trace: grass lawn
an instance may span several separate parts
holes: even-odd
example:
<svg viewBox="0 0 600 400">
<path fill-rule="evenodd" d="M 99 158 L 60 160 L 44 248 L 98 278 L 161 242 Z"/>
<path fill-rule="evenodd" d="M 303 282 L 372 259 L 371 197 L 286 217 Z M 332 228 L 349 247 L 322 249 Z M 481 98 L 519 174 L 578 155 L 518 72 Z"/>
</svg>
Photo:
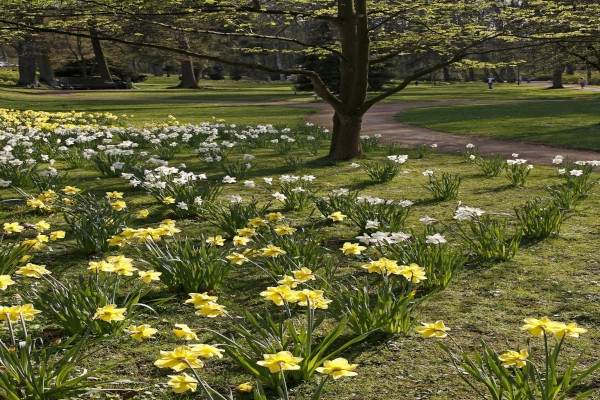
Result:
<svg viewBox="0 0 600 400">
<path fill-rule="evenodd" d="M 423 126 L 431 129 L 467 135 L 472 135 L 503 140 L 526 141 L 560 147 L 586 149 L 600 151 L 600 116 L 597 111 L 600 106 L 600 92 L 586 99 L 574 99 L 550 101 L 531 101 L 527 102 L 473 105 L 461 105 L 425 107 L 403 111 L 397 116 L 398 120 L 412 125 Z"/>
<path fill-rule="evenodd" d="M 578 339 L 568 338 L 564 345 L 564 357 L 570 360 L 583 352 L 580 364 L 589 366 L 600 358 L 600 300 L 598 236 L 600 229 L 600 185 L 594 183 L 588 195 L 570 212 L 559 234 L 541 241 L 525 241 L 514 259 L 501 262 L 481 262 L 472 257 L 455 275 L 448 286 L 423 303 L 413 315 L 417 323 L 444 320 L 459 345 L 471 354 L 481 337 L 499 352 L 523 349 L 530 335 L 520 330 L 524 318 L 547 316 L 554 320 L 577 323 L 589 330 Z M 442 222 L 432 227 L 449 239 L 450 246 L 462 247 L 452 216 L 459 200 L 464 205 L 481 208 L 494 217 L 508 218 L 511 233 L 515 227 L 514 208 L 534 198 L 549 198 L 547 187 L 563 181 L 554 168 L 536 166 L 524 187 L 510 187 L 505 177 L 485 178 L 476 165 L 454 156 L 432 153 L 420 158 L 412 151 L 401 175 L 387 183 L 375 183 L 364 171 L 367 161 L 385 162 L 387 155 L 399 149 L 378 146 L 357 162 L 364 167 L 354 169 L 349 162 L 333 163 L 322 160 L 328 142 L 323 138 L 320 153 L 311 155 L 296 143 L 287 155 L 277 154 L 271 141 L 252 149 L 234 147 L 230 157 L 237 160 L 247 153 L 254 154 L 253 168 L 235 184 L 225 186 L 218 200 L 228 205 L 234 195 L 241 195 L 246 202 L 253 198 L 268 206 L 266 212 L 283 212 L 286 223 L 299 229 L 314 227 L 319 234 L 310 235 L 334 258 L 337 268 L 335 281 L 351 280 L 354 276 L 377 282 L 375 274 L 367 274 L 360 266 L 381 255 L 373 248 L 360 255 L 343 256 L 340 250 L 344 242 L 356 242 L 356 236 L 364 232 L 346 220 L 335 224 L 327 221 L 311 203 L 302 211 L 287 210 L 270 194 L 281 190 L 277 181 L 281 174 L 316 176 L 313 186 L 318 196 L 326 196 L 334 189 L 342 187 L 391 200 L 412 200 L 414 204 L 403 231 L 419 235 L 425 230 L 419 219 L 427 215 Z M 94 377 L 101 379 L 122 380 L 120 387 L 138 389 L 129 393 L 133 399 L 157 399 L 162 391 L 167 398 L 205 398 L 200 394 L 185 396 L 170 395 L 165 383 L 174 371 L 156 368 L 153 364 L 159 357 L 159 350 L 170 350 L 185 343 L 171 332 L 175 323 L 184 323 L 196 329 L 201 343 L 222 343 L 210 331 L 235 336 L 234 324 L 244 321 L 245 311 L 261 316 L 268 310 L 275 315 L 282 315 L 281 309 L 263 299 L 258 293 L 275 284 L 264 271 L 250 264 L 234 267 L 214 294 L 234 318 L 206 318 L 196 315 L 192 306 L 184 303 L 188 293 L 172 292 L 162 283 L 155 283 L 151 292 L 142 302 L 150 303 L 156 312 L 147 312 L 135 318 L 135 324 L 148 323 L 159 330 L 156 338 L 138 343 L 124 333 L 100 339 L 92 347 L 99 351 L 83 365 L 90 369 L 107 364 L 116 364 L 113 368 Z M 358 364 L 357 376 L 328 382 L 323 399 L 396 399 L 469 400 L 478 397 L 461 379 L 434 339 L 423 339 L 411 328 L 407 335 L 377 333 L 337 355 Z M 68 174 L 63 184 L 73 185 L 102 196 L 106 191 L 121 191 L 132 213 L 144 207 L 150 210 L 150 218 L 133 221 L 131 226 L 137 228 L 154 226 L 164 218 L 175 218 L 179 238 L 188 237 L 197 243 L 205 237 L 224 233 L 212 223 L 210 212 L 191 218 L 179 218 L 164 204 L 151 197 L 140 186 L 132 187 L 125 179 L 103 177 L 89 162 L 80 168 L 70 168 L 57 152 L 55 168 Z M 2 222 L 35 222 L 45 218 L 54 228 L 67 230 L 66 240 L 54 243 L 52 250 L 37 252 L 32 262 L 46 265 L 61 282 L 74 281 L 79 274 L 85 274 L 89 261 L 121 253 L 135 258 L 136 267 L 148 269 L 141 260 L 146 254 L 133 251 L 133 245 L 89 257 L 81 253 L 61 214 L 39 214 L 26 207 L 21 193 L 9 188 L 0 190 L 0 215 Z M 201 377 L 222 393 L 253 378 L 229 358 L 206 360 L 206 368 L 199 370 Z M 457 199 L 436 202 L 424 186 L 428 179 L 421 174 L 427 169 L 461 175 L 463 179 Z M 168 166 L 186 165 L 185 170 L 208 175 L 210 181 L 219 183 L 226 173 L 201 161 L 193 152 L 193 147 L 178 141 L 179 146 Z M 314 378 L 290 387 L 292 399 L 308 400 L 318 381 Z M 19 277 L 17 284 L 0 293 L 2 306 L 14 304 L 16 295 L 27 288 L 30 282 Z M 59 327 L 40 314 L 29 327 L 35 335 L 58 333 L 43 329 Z M 324 325 L 316 334 L 320 338 L 334 323 L 336 315 L 330 310 L 316 310 L 326 316 Z M 600 380 L 597 374 L 578 387 L 578 391 L 600 387 Z M 236 108 L 224 108 L 226 121 L 236 120 Z M 538 362 L 542 341 L 534 337 L 531 341 Z M 354 336 L 348 329 L 335 345 L 341 345 Z M 252 399 L 251 394 L 236 393 L 237 400 Z M 253 180 L 257 187 L 251 188 L 243 184 L 243 180 Z M 155 151 L 148 142 L 137 150 Z M 38 194 L 30 184 L 22 189 L 29 193 Z M 273 186 L 268 186 L 262 178 L 275 178 Z M 295 156 L 301 165 L 296 169 L 290 165 Z M 109 398 L 107 393 L 84 398 Z M 247 120 L 258 120 L 260 116 L 249 115 Z M 293 127 L 289 135 L 300 138 Z M 272 107 L 273 119 L 280 108 Z M 248 113 L 259 108 L 247 107 Z M 333 296 L 325 289 L 325 297 Z"/>
</svg>

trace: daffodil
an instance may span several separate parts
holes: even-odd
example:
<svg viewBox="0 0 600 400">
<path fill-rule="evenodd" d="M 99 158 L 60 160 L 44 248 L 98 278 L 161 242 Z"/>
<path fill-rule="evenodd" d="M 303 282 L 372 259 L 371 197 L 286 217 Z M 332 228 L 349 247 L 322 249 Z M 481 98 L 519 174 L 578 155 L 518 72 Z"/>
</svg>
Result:
<svg viewBox="0 0 600 400">
<path fill-rule="evenodd" d="M 225 257 L 230 261 L 230 262 L 237 265 L 241 265 L 249 260 L 247 257 L 242 254 L 235 252 Z"/>
<path fill-rule="evenodd" d="M 110 304 L 106 306 L 97 309 L 93 319 L 97 319 L 98 318 L 106 322 L 121 321 L 125 319 L 124 313 L 126 312 L 126 308 L 115 308 L 118 307 L 114 304 Z"/>
<path fill-rule="evenodd" d="M 257 218 L 250 219 L 248 222 L 249 225 L 255 228 L 256 228 L 267 225 L 265 224 L 268 222 L 259 217 L 255 217 Z"/>
<path fill-rule="evenodd" d="M 66 186 L 60 191 L 62 191 L 67 195 L 74 195 L 80 192 L 82 190 L 78 188 L 71 186 Z"/>
<path fill-rule="evenodd" d="M 413 263 L 407 266 L 400 266 L 399 274 L 404 276 L 408 280 L 413 283 L 418 283 L 422 281 L 427 279 L 426 274 L 424 269 L 420 267 L 416 264 Z"/>
<path fill-rule="evenodd" d="M 50 229 L 50 224 L 43 220 L 40 221 L 39 221 L 35 224 L 35 228 L 38 232 L 42 232 L 48 229 Z"/>
<path fill-rule="evenodd" d="M 498 357 L 504 367 L 515 365 L 520 368 L 526 365 L 527 359 L 529 355 L 527 349 L 524 349 L 519 352 L 515 351 L 509 351 L 503 354 Z"/>
<path fill-rule="evenodd" d="M 161 201 L 165 204 L 172 204 L 176 202 L 176 201 L 173 197 L 169 196 L 166 197 Z"/>
<path fill-rule="evenodd" d="M 277 305 L 280 306 L 284 304 L 284 302 L 294 302 L 298 301 L 298 292 L 292 290 L 289 286 L 285 285 L 281 285 L 277 287 L 269 287 L 264 291 L 259 294 L 266 299 L 271 301 Z"/>
<path fill-rule="evenodd" d="M 286 251 L 278 247 L 270 244 L 265 247 L 260 249 L 262 251 L 262 255 L 266 257 L 270 257 L 277 258 L 278 256 L 286 254 Z"/>
<path fill-rule="evenodd" d="M 246 382 L 236 386 L 234 389 L 235 390 L 239 392 L 248 392 L 248 393 L 253 391 L 254 387 L 250 382 Z"/>
<path fill-rule="evenodd" d="M 141 209 L 143 210 L 139 210 L 136 214 L 136 217 L 139 218 L 144 218 L 148 217 L 149 213 L 149 210 L 145 209 Z"/>
<path fill-rule="evenodd" d="M 332 300 L 326 299 L 323 296 L 324 291 L 318 290 L 313 290 L 305 289 L 297 294 L 297 301 L 298 305 L 303 306 L 309 306 L 313 309 L 319 308 L 320 309 L 328 309 L 328 304 L 332 302 Z"/>
<path fill-rule="evenodd" d="M 341 250 L 345 255 L 357 255 L 361 254 L 362 251 L 366 249 L 366 247 L 355 243 L 345 242 Z"/>
<path fill-rule="evenodd" d="M 51 241 L 55 241 L 59 239 L 63 239 L 64 238 L 66 234 L 65 231 L 59 230 L 58 231 L 54 231 L 50 233 L 50 239 Z"/>
<path fill-rule="evenodd" d="M 110 203 L 111 208 L 112 208 L 117 211 L 120 211 L 128 207 L 125 201 L 119 200 L 117 200 Z"/>
<path fill-rule="evenodd" d="M 206 239 L 206 243 L 212 246 L 224 246 L 225 242 L 221 235 L 218 235 L 213 237 L 209 237 Z"/>
<path fill-rule="evenodd" d="M 45 268 L 45 265 L 39 265 L 31 263 L 27 263 L 26 265 L 20 268 L 16 272 L 16 274 L 26 277 L 35 278 L 39 278 L 43 275 L 51 274 L 51 272 Z"/>
<path fill-rule="evenodd" d="M 212 318 L 222 315 L 226 314 L 225 306 L 212 302 L 207 302 L 196 308 L 195 314 Z"/>
<path fill-rule="evenodd" d="M 206 359 L 215 357 L 219 358 L 223 358 L 223 350 L 222 350 L 215 346 L 204 344 L 191 344 L 190 347 L 199 354 L 199 356 Z"/>
<path fill-rule="evenodd" d="M 207 303 L 212 302 L 216 302 L 218 299 L 218 297 L 209 295 L 205 292 L 203 293 L 189 293 L 190 299 L 186 300 L 185 303 L 190 303 L 194 305 L 195 307 L 199 307 Z"/>
<path fill-rule="evenodd" d="M 276 234 L 282 236 L 286 235 L 290 235 L 294 233 L 297 229 L 289 226 L 277 226 L 274 230 Z"/>
<path fill-rule="evenodd" d="M 399 274 L 400 269 L 396 261 L 390 260 L 386 258 L 381 258 L 376 261 L 371 261 L 370 263 L 362 265 L 361 268 L 366 269 L 369 273 L 386 274 L 386 275 L 393 274 Z"/>
<path fill-rule="evenodd" d="M 571 337 L 578 338 L 580 334 L 587 332 L 587 329 L 578 327 L 576 323 L 570 323 L 568 324 L 564 324 L 561 326 L 555 328 L 554 337 L 558 339 L 562 339 L 564 337 Z"/>
<path fill-rule="evenodd" d="M 185 340 L 196 340 L 198 339 L 196 334 L 195 331 L 188 327 L 188 325 L 184 324 L 175 324 L 175 326 L 172 330 L 176 337 Z"/>
<path fill-rule="evenodd" d="M 339 222 L 344 220 L 347 216 L 338 211 L 336 211 L 328 216 L 327 218 L 328 218 L 335 222 Z"/>
<path fill-rule="evenodd" d="M 310 280 L 315 280 L 316 278 L 313 272 L 309 269 L 305 267 L 303 267 L 299 270 L 293 271 L 292 273 L 294 277 L 294 279 L 301 283 L 302 283 L 306 282 Z"/>
<path fill-rule="evenodd" d="M 328 360 L 324 361 L 323 366 L 316 369 L 317 372 L 325 374 L 330 375 L 335 379 L 346 376 L 355 376 L 358 374 L 352 371 L 356 370 L 357 364 L 349 364 L 345 358 L 337 358 L 333 360 Z"/>
<path fill-rule="evenodd" d="M 136 340 L 141 342 L 142 340 L 147 339 L 153 338 L 153 335 L 157 333 L 157 329 L 153 328 L 147 324 L 143 324 L 138 326 L 130 325 L 127 329 L 129 332 L 131 337 Z"/>
<path fill-rule="evenodd" d="M 252 240 L 248 237 L 236 235 L 233 239 L 233 245 L 237 247 L 244 246 L 249 242 Z"/>
<path fill-rule="evenodd" d="M 532 335 L 537 337 L 542 336 L 546 333 L 549 334 L 553 334 L 560 330 L 565 326 L 563 323 L 559 322 L 552 321 L 546 317 L 539 319 L 532 318 L 527 318 L 523 321 L 527 324 L 521 327 L 521 330 L 525 330 L 529 331 Z"/>
<path fill-rule="evenodd" d="M 0 275 L 0 290 L 6 290 L 9 285 L 12 285 L 16 283 L 11 279 L 10 275 Z"/>
<path fill-rule="evenodd" d="M 425 338 L 434 337 L 443 338 L 447 336 L 447 331 L 451 330 L 444 325 L 444 321 L 439 320 L 434 323 L 422 323 L 423 326 L 416 328 L 417 332 L 421 333 Z"/>
<path fill-rule="evenodd" d="M 17 222 L 14 222 L 10 223 L 3 223 L 4 231 L 9 234 L 12 233 L 18 233 L 22 232 L 25 228 Z"/>
<path fill-rule="evenodd" d="M 32 304 L 23 304 L 25 305 L 6 307 L 0 306 L 0 320 L 3 321 L 10 320 L 11 322 L 15 322 L 22 318 L 26 321 L 30 321 L 34 319 L 35 315 L 41 313 L 41 311 L 35 309 Z"/>
<path fill-rule="evenodd" d="M 279 212 L 272 212 L 265 215 L 265 217 L 270 221 L 278 221 L 282 219 L 283 219 L 283 214 Z"/>
<path fill-rule="evenodd" d="M 170 368 L 177 372 L 190 368 L 202 368 L 204 364 L 199 358 L 199 353 L 188 346 L 180 346 L 171 351 L 160 351 L 161 358 L 154 363 L 154 365 L 160 368 Z"/>
<path fill-rule="evenodd" d="M 154 281 L 159 281 L 162 274 L 162 272 L 158 272 L 153 270 L 149 270 L 147 271 L 138 271 L 138 275 L 140 279 L 141 280 L 145 283 L 150 283 Z"/>
<path fill-rule="evenodd" d="M 197 391 L 198 380 L 184 373 L 181 375 L 168 375 L 170 379 L 168 382 L 169 388 L 170 386 L 175 393 L 183 393 L 189 390 L 193 392 Z"/>
<path fill-rule="evenodd" d="M 112 199 L 122 199 L 123 197 L 123 192 L 120 192 L 114 191 L 112 192 L 106 192 L 106 194 L 107 198 Z"/>
<path fill-rule="evenodd" d="M 259 365 L 268 368 L 271 373 L 279 373 L 280 371 L 291 370 L 299 370 L 300 368 L 299 363 L 304 359 L 300 357 L 294 357 L 292 353 L 288 351 L 282 351 L 275 354 L 263 354 L 264 360 L 256 362 Z"/>
<path fill-rule="evenodd" d="M 251 228 L 241 228 L 236 230 L 239 236 L 247 237 L 251 237 L 255 235 L 256 235 L 256 230 Z"/>
</svg>

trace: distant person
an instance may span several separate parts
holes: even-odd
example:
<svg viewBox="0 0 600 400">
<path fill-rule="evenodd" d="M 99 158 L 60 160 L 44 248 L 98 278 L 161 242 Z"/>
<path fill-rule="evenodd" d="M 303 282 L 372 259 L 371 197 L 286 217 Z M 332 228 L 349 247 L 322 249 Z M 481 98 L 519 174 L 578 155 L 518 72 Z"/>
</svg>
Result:
<svg viewBox="0 0 600 400">
<path fill-rule="evenodd" d="M 416 87 L 417 86 L 419 85 L 419 81 L 417 80 L 416 79 L 414 83 Z"/>
<path fill-rule="evenodd" d="M 587 83 L 587 80 L 585 78 L 581 77 L 580 76 L 579 83 L 579 84 L 582 90 L 583 90 Z"/>
<path fill-rule="evenodd" d="M 517 79 L 517 85 L 520 85 L 522 81 L 522 76 L 518 76 Z"/>
<path fill-rule="evenodd" d="M 492 77 L 488 77 L 487 80 L 488 85 L 489 89 L 493 89 L 493 85 L 495 81 L 496 80 Z"/>
</svg>

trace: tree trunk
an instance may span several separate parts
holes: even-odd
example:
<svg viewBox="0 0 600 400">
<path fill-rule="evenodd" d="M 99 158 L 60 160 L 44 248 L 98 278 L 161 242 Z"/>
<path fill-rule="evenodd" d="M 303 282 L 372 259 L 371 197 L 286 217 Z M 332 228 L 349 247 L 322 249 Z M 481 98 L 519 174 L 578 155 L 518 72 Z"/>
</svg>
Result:
<svg viewBox="0 0 600 400">
<path fill-rule="evenodd" d="M 553 71 L 552 78 L 552 84 L 551 89 L 560 89 L 564 88 L 563 86 L 562 79 L 562 75 L 564 71 L 564 67 L 565 66 L 561 65 L 556 67 Z"/>
<path fill-rule="evenodd" d="M 468 73 L 468 81 L 474 82 L 476 78 L 475 73 L 475 72 L 474 68 L 469 68 Z"/>
<path fill-rule="evenodd" d="M 18 56 L 18 64 L 19 78 L 17 84 L 19 86 L 38 86 L 38 83 L 36 71 L 36 57 L 31 38 L 25 38 L 25 40 L 19 42 L 16 48 Z"/>
<path fill-rule="evenodd" d="M 448 67 L 444 67 L 443 70 L 443 76 L 444 82 L 450 82 L 450 72 Z"/>
<path fill-rule="evenodd" d="M 197 82 L 194 71 L 193 64 L 193 60 L 189 57 L 180 61 L 181 69 L 181 81 L 177 87 L 177 88 L 194 89 L 198 88 Z"/>
<path fill-rule="evenodd" d="M 345 115 L 335 112 L 333 119 L 333 127 L 332 138 L 330 147 L 329 158 L 333 160 L 348 160 L 363 155 L 360 138 L 362 121 L 362 115 Z"/>
<path fill-rule="evenodd" d="M 100 39 L 98 39 L 98 33 L 95 28 L 91 27 L 89 31 L 90 31 L 91 41 L 95 58 L 96 64 L 98 68 L 98 72 L 103 80 L 112 82 L 112 78 L 106 57 Z"/>
<path fill-rule="evenodd" d="M 44 83 L 51 86 L 54 82 L 54 75 L 47 48 L 41 48 L 37 57 L 37 63 L 39 70 L 39 75 L 40 82 Z"/>
</svg>

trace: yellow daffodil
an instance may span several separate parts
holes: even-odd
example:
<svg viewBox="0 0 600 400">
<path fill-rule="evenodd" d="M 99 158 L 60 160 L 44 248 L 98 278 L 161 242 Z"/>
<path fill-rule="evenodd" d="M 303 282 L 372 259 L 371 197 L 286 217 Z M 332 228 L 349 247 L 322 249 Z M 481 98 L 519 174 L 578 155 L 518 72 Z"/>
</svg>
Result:
<svg viewBox="0 0 600 400">
<path fill-rule="evenodd" d="M 17 322 L 21 317 L 26 321 L 30 321 L 34 319 L 35 315 L 41 313 L 41 311 L 35 309 L 32 304 L 23 304 L 25 305 L 6 307 L 0 306 L 0 321 L 4 321 L 9 320 L 12 322 Z"/>
<path fill-rule="evenodd" d="M 149 213 L 149 210 L 145 209 L 141 209 L 143 210 L 139 210 L 136 214 L 136 217 L 139 218 L 144 218 L 148 217 Z"/>
<path fill-rule="evenodd" d="M 444 321 L 439 320 L 434 323 L 422 323 L 423 326 L 416 328 L 417 332 L 421 333 L 425 338 L 434 337 L 443 338 L 447 336 L 447 331 L 451 330 L 444 325 Z"/>
<path fill-rule="evenodd" d="M 270 221 L 278 221 L 283 219 L 283 214 L 279 212 L 272 212 L 265 215 L 265 217 Z"/>
<path fill-rule="evenodd" d="M 295 279 L 300 282 L 302 283 L 306 282 L 310 280 L 315 280 L 316 278 L 313 272 L 309 269 L 305 267 L 303 267 L 299 270 L 293 271 L 292 273 Z"/>
<path fill-rule="evenodd" d="M 291 370 L 299 370 L 300 368 L 299 363 L 304 359 L 300 357 L 294 357 L 292 353 L 288 351 L 282 351 L 275 354 L 263 354 L 264 360 L 262 361 L 258 361 L 257 364 L 264 367 L 268 368 L 271 373 L 279 373 L 280 371 Z"/>
<path fill-rule="evenodd" d="M 199 353 L 188 346 L 180 346 L 171 351 L 160 351 L 161 358 L 154 363 L 154 365 L 160 368 L 170 368 L 177 372 L 184 370 L 190 367 L 193 368 L 202 368 L 205 364 L 199 359 Z"/>
<path fill-rule="evenodd" d="M 503 354 L 498 357 L 504 367 L 515 365 L 520 368 L 526 365 L 527 360 L 528 356 L 528 350 L 524 349 L 519 352 L 515 351 L 509 351 Z"/>
<path fill-rule="evenodd" d="M 39 232 L 42 232 L 48 229 L 50 229 L 50 224 L 43 220 L 42 221 L 38 221 L 35 225 L 35 229 Z"/>
<path fill-rule="evenodd" d="M 237 265 L 241 265 L 249 260 L 247 257 L 242 254 L 235 252 L 225 257 L 230 261 L 230 262 Z"/>
<path fill-rule="evenodd" d="M 286 251 L 278 247 L 270 244 L 265 247 L 260 249 L 262 251 L 262 255 L 266 257 L 270 257 L 277 258 L 278 256 L 286 254 Z"/>
<path fill-rule="evenodd" d="M 109 245 L 115 247 L 121 247 L 127 244 L 127 238 L 119 235 L 115 235 L 117 236 L 114 236 L 108 240 Z"/>
<path fill-rule="evenodd" d="M 244 246 L 249 242 L 252 240 L 248 237 L 236 235 L 233 239 L 233 245 L 237 247 Z"/>
<path fill-rule="evenodd" d="M 300 282 L 301 284 L 301 282 L 297 280 L 292 276 L 285 275 L 282 279 L 277 282 L 281 285 L 289 286 L 287 287 L 293 288 L 297 287 Z"/>
<path fill-rule="evenodd" d="M 206 243 L 212 246 L 224 246 L 225 242 L 225 241 L 221 235 L 218 235 L 213 237 L 209 237 L 206 239 Z"/>
<path fill-rule="evenodd" d="M 166 197 L 161 201 L 165 204 L 172 204 L 176 202 L 176 201 L 173 197 L 169 196 Z"/>
<path fill-rule="evenodd" d="M 3 223 L 4 231 L 9 234 L 12 233 L 18 233 L 22 232 L 25 228 L 17 222 L 14 222 L 10 223 Z"/>
<path fill-rule="evenodd" d="M 81 189 L 71 186 L 65 186 L 61 191 L 67 195 L 74 195 L 82 191 L 81 190 Z"/>
<path fill-rule="evenodd" d="M 298 296 L 299 292 L 292 290 L 289 286 L 285 285 L 281 285 L 277 287 L 268 287 L 266 291 L 261 292 L 260 295 L 266 299 L 271 301 L 277 305 L 280 306 L 284 304 L 284 301 L 293 303 L 298 301 Z"/>
<path fill-rule="evenodd" d="M 219 358 L 223 358 L 223 350 L 222 350 L 215 346 L 204 344 L 191 344 L 190 347 L 199 354 L 199 356 L 206 359 L 215 357 Z"/>
<path fill-rule="evenodd" d="M 246 382 L 236 386 L 234 389 L 235 390 L 239 392 L 246 392 L 248 393 L 253 391 L 254 387 L 250 382 Z"/>
<path fill-rule="evenodd" d="M 104 260 L 102 260 L 97 262 L 91 261 L 88 264 L 88 269 L 92 271 L 93 272 L 113 272 L 115 271 L 115 267 L 113 263 L 108 262 Z"/>
<path fill-rule="evenodd" d="M 0 275 L 0 290 L 6 290 L 9 285 L 12 285 L 16 283 L 11 279 L 10 275 Z"/>
<path fill-rule="evenodd" d="M 211 302 L 215 302 L 219 299 L 217 298 L 219 297 L 207 295 L 209 294 L 205 292 L 203 293 L 189 293 L 190 299 L 186 300 L 185 303 L 190 303 L 194 305 L 196 307 L 200 307 L 205 304 Z"/>
<path fill-rule="evenodd" d="M 546 317 L 539 319 L 532 318 L 527 318 L 523 321 L 527 324 L 521 327 L 521 330 L 525 330 L 529 331 L 531 335 L 538 337 L 544 335 L 544 333 L 553 334 L 560 330 L 565 326 L 563 323 L 559 322 L 552 321 Z"/>
<path fill-rule="evenodd" d="M 195 314 L 211 318 L 226 314 L 225 306 L 212 302 L 208 302 L 196 308 Z"/>
<path fill-rule="evenodd" d="M 337 358 L 333 360 L 326 360 L 323 364 L 323 366 L 316 369 L 317 372 L 325 374 L 330 375 L 335 379 L 346 376 L 355 376 L 358 374 L 352 371 L 356 370 L 357 364 L 349 364 L 345 358 Z"/>
<path fill-rule="evenodd" d="M 184 373 L 181 375 L 168 375 L 170 379 L 168 382 L 168 386 L 172 388 L 175 393 L 183 393 L 189 390 L 193 392 L 197 391 L 198 380 Z"/>
<path fill-rule="evenodd" d="M 196 340 L 198 339 L 196 334 L 195 331 L 188 327 L 188 325 L 184 324 L 175 324 L 175 326 L 172 330 L 176 337 L 185 340 Z"/>
<path fill-rule="evenodd" d="M 330 219 L 335 222 L 340 222 L 344 220 L 347 216 L 338 211 L 336 211 L 328 216 L 327 218 Z"/>
<path fill-rule="evenodd" d="M 256 228 L 267 225 L 265 224 L 268 222 L 259 217 L 255 217 L 257 218 L 250 219 L 247 224 L 255 228 Z"/>
<path fill-rule="evenodd" d="M 26 277 L 35 278 L 39 278 L 43 275 L 51 274 L 51 271 L 47 270 L 44 265 L 38 265 L 31 263 L 27 263 L 26 265 L 20 268 L 16 272 L 17 274 Z"/>
<path fill-rule="evenodd" d="M 126 312 L 126 308 L 115 308 L 118 307 L 114 304 L 110 304 L 106 306 L 97 309 L 93 319 L 97 319 L 98 318 L 104 321 L 108 322 L 117 321 L 121 321 L 125 319 L 124 313 Z"/>
<path fill-rule="evenodd" d="M 256 230 L 251 228 L 241 228 L 236 230 L 239 236 L 246 237 L 248 238 L 253 236 L 256 235 Z"/>
<path fill-rule="evenodd" d="M 367 250 L 365 246 L 358 245 L 360 244 L 345 242 L 347 243 L 344 243 L 342 248 L 341 251 L 346 255 L 360 255 L 363 250 Z"/>
<path fill-rule="evenodd" d="M 577 323 L 570 323 L 568 324 L 564 324 L 561 326 L 555 328 L 554 337 L 558 339 L 562 339 L 564 337 L 571 337 L 578 338 L 580 334 L 586 333 L 588 329 L 577 327 Z"/>
<path fill-rule="evenodd" d="M 145 283 L 150 283 L 154 281 L 160 281 L 160 277 L 162 274 L 162 272 L 158 272 L 153 270 L 150 270 L 146 271 L 138 271 L 138 275 L 140 279 L 141 280 Z"/>
<path fill-rule="evenodd" d="M 123 197 L 123 192 L 120 192 L 114 191 L 112 192 L 106 192 L 106 194 L 107 198 L 112 199 L 122 199 Z"/>
<path fill-rule="evenodd" d="M 303 306 L 308 306 L 310 303 L 310 308 L 315 309 L 317 308 L 322 309 L 328 309 L 328 304 L 332 302 L 332 300 L 326 299 L 323 296 L 324 291 L 318 290 L 311 290 L 305 289 L 297 294 L 298 302 L 297 300 L 298 305 Z"/>
<path fill-rule="evenodd" d="M 59 230 L 58 231 L 54 231 L 50 233 L 50 239 L 51 241 L 55 241 L 59 239 L 63 239 L 64 238 L 66 234 L 65 231 Z"/>
<path fill-rule="evenodd" d="M 413 283 L 418 283 L 422 281 L 427 279 L 426 274 L 424 269 L 420 267 L 416 264 L 413 263 L 407 266 L 401 266 L 400 269 L 399 274 L 403 275 L 405 278 Z"/>
<path fill-rule="evenodd" d="M 386 274 L 386 275 L 393 274 L 398 274 L 400 270 L 399 266 L 398 266 L 396 261 L 390 260 L 386 258 L 381 258 L 376 261 L 371 261 L 370 263 L 362 265 L 361 268 L 366 269 L 369 273 Z"/>
<path fill-rule="evenodd" d="M 157 333 L 157 329 L 153 328 L 149 324 L 144 324 L 139 326 L 131 325 L 126 329 L 129 331 L 131 337 L 136 340 L 141 342 L 145 339 L 149 339 L 153 338 L 153 335 Z"/>
<path fill-rule="evenodd" d="M 274 230 L 276 234 L 281 236 L 286 235 L 290 235 L 294 233 L 297 229 L 289 226 L 277 226 Z"/>
<path fill-rule="evenodd" d="M 119 211 L 123 210 L 123 209 L 127 208 L 127 205 L 125 201 L 120 200 L 116 200 L 116 201 L 110 203 L 110 205 L 114 210 Z"/>
</svg>

